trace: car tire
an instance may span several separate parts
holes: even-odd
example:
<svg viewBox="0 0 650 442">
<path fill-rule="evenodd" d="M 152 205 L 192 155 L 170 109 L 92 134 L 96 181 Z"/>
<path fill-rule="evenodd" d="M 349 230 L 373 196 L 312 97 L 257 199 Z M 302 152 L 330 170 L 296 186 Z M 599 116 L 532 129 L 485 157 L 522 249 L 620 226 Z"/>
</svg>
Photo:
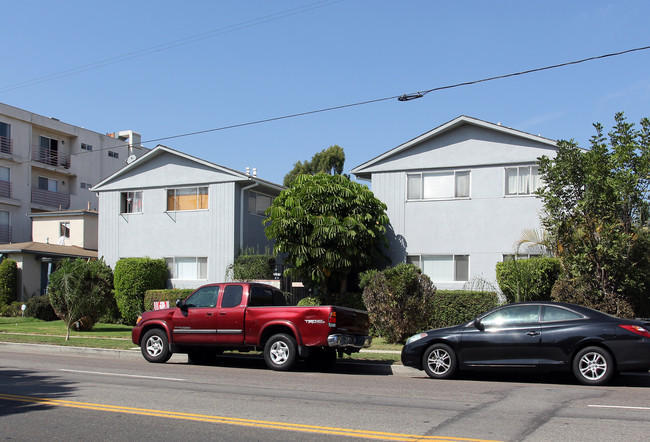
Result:
<svg viewBox="0 0 650 442">
<path fill-rule="evenodd" d="M 611 381 L 616 372 L 614 359 L 610 353 L 602 347 L 590 346 L 579 351 L 574 358 L 573 363 L 573 372 L 578 381 L 586 385 L 603 385 Z"/>
<path fill-rule="evenodd" d="M 277 371 L 286 371 L 291 370 L 297 361 L 297 347 L 296 340 L 288 334 L 280 333 L 270 337 L 266 343 L 264 349 L 264 358 L 267 365 L 270 368 Z"/>
<path fill-rule="evenodd" d="M 440 343 L 436 343 L 427 348 L 422 357 L 422 366 L 429 377 L 436 379 L 448 379 L 454 376 L 458 367 L 458 362 L 456 353 L 450 346 Z"/>
<path fill-rule="evenodd" d="M 166 333 L 164 330 L 156 328 L 157 329 L 152 329 L 146 332 L 141 342 L 141 351 L 143 356 L 148 362 L 155 363 L 165 363 L 171 358 L 172 354 L 169 348 L 169 341 Z"/>
</svg>

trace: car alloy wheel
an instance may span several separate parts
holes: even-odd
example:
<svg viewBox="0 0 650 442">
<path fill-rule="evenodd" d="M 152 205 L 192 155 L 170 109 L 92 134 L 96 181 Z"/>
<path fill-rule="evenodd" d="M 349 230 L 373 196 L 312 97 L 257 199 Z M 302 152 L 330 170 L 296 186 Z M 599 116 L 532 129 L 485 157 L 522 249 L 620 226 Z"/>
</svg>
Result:
<svg viewBox="0 0 650 442">
<path fill-rule="evenodd" d="M 266 343 L 264 349 L 264 358 L 267 365 L 273 370 L 286 371 L 291 369 L 297 361 L 297 347 L 295 338 L 287 334 L 281 333 L 272 336 Z"/>
<path fill-rule="evenodd" d="M 591 381 L 596 381 L 602 378 L 607 372 L 607 363 L 602 354 L 595 352 L 591 352 L 582 356 L 579 362 L 579 369 L 582 375 L 583 376 Z"/>
<path fill-rule="evenodd" d="M 455 373 L 457 369 L 457 357 L 453 349 L 447 345 L 439 343 L 431 346 L 425 351 L 422 360 L 424 369 L 430 377 L 438 379 L 446 379 L 452 377 Z"/>
<path fill-rule="evenodd" d="M 276 341 L 271 347 L 270 352 L 270 356 L 272 360 L 276 364 L 280 365 L 285 364 L 289 356 L 289 349 L 286 343 L 281 341 Z"/>
<path fill-rule="evenodd" d="M 581 383 L 589 385 L 601 385 L 605 384 L 611 380 L 615 373 L 614 360 L 608 351 L 602 348 L 593 346 L 582 349 L 576 356 L 574 360 L 573 367 L 574 373 L 576 377 Z"/>
<path fill-rule="evenodd" d="M 156 358 L 162 353 L 163 349 L 163 343 L 159 336 L 154 335 L 149 338 L 146 342 L 146 348 L 147 352 L 151 357 Z"/>
</svg>

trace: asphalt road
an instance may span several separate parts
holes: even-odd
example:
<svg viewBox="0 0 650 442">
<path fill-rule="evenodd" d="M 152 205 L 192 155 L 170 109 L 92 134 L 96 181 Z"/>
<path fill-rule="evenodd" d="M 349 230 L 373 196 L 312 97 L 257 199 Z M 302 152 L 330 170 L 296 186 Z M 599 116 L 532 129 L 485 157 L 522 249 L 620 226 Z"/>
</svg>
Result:
<svg viewBox="0 0 650 442">
<path fill-rule="evenodd" d="M 646 440 L 650 431 L 650 374 L 621 375 L 610 387 L 589 387 L 578 385 L 570 375 L 465 375 L 458 380 L 434 381 L 413 370 L 355 364 L 340 364 L 330 373 L 315 372 L 304 365 L 289 373 L 270 371 L 260 358 L 223 358 L 213 366 L 188 365 L 185 358 L 176 356 L 166 364 L 148 364 L 136 353 L 64 351 L 38 347 L 0 343 L 0 438 L 14 441 L 51 440 L 223 440 L 298 441 L 367 439 L 372 440 L 501 440 L 507 441 L 592 440 Z"/>
</svg>

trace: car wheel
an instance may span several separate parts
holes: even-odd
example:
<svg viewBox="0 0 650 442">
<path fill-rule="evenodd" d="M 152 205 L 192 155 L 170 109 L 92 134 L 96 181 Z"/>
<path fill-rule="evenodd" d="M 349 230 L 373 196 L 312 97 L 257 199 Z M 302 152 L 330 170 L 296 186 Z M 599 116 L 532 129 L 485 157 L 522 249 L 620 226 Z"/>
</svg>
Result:
<svg viewBox="0 0 650 442">
<path fill-rule="evenodd" d="M 573 361 L 573 372 L 578 381 L 587 385 L 603 385 L 609 382 L 615 374 L 615 366 L 614 359 L 608 351 L 600 347 L 591 346 L 583 349 L 577 353 Z"/>
<path fill-rule="evenodd" d="M 264 350 L 264 359 L 269 368 L 279 371 L 287 371 L 294 367 L 297 360 L 297 345 L 295 340 L 292 336 L 285 334 L 275 334 L 266 342 Z"/>
<path fill-rule="evenodd" d="M 153 363 L 163 363 L 168 361 L 172 354 L 169 348 L 169 343 L 167 335 L 165 331 L 160 329 L 152 329 L 146 332 L 141 342 L 141 350 L 142 354 L 147 361 Z"/>
<path fill-rule="evenodd" d="M 432 378 L 437 379 L 447 379 L 454 376 L 458 366 L 457 357 L 455 352 L 452 348 L 445 344 L 437 343 L 439 344 L 434 344 L 427 348 L 423 355 L 422 364 L 426 373 Z"/>
</svg>

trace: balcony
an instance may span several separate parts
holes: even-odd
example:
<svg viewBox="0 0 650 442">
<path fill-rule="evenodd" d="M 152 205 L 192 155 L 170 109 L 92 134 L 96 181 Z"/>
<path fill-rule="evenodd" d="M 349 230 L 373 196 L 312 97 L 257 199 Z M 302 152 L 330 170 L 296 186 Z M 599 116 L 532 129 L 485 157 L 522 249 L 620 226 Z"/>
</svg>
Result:
<svg viewBox="0 0 650 442">
<path fill-rule="evenodd" d="M 6 244 L 11 242 L 12 238 L 12 227 L 7 225 L 0 225 L 0 244 Z"/>
<path fill-rule="evenodd" d="M 5 136 L 0 136 L 0 153 L 11 154 L 13 153 L 13 141 L 11 138 L 3 137 Z"/>
<path fill-rule="evenodd" d="M 11 182 L 7 181 L 0 180 L 0 197 L 9 198 L 11 198 Z"/>
<path fill-rule="evenodd" d="M 32 190 L 32 204 L 34 204 L 56 208 L 60 210 L 65 210 L 69 209 L 70 203 L 70 196 L 71 195 L 42 189 L 34 188 Z"/>
<path fill-rule="evenodd" d="M 32 148 L 32 160 L 40 163 L 56 167 L 60 167 L 66 169 L 70 169 L 70 155 L 52 149 L 34 146 Z"/>
</svg>

